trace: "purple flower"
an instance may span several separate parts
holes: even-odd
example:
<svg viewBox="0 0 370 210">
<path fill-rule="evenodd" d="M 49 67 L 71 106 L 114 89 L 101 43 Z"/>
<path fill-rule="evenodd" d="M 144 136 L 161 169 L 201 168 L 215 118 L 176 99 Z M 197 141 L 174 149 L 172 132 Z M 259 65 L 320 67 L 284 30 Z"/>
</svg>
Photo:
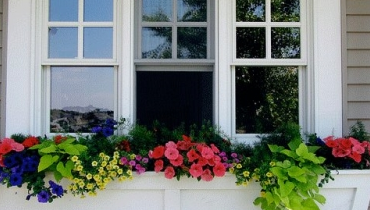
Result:
<svg viewBox="0 0 370 210">
<path fill-rule="evenodd" d="M 21 175 L 17 173 L 13 173 L 15 174 L 11 174 L 9 181 L 12 187 L 13 186 L 21 186 L 23 181 L 23 179 Z"/>
<path fill-rule="evenodd" d="M 236 153 L 232 153 L 231 156 L 231 157 L 236 158 L 237 158 L 238 155 Z"/>
<path fill-rule="evenodd" d="M 228 158 L 226 157 L 222 157 L 222 160 L 226 162 L 227 160 L 228 162 Z"/>
<path fill-rule="evenodd" d="M 222 152 L 218 155 L 221 157 L 225 157 L 226 155 L 226 153 L 224 152 Z"/>
<path fill-rule="evenodd" d="M 49 183 L 52 190 L 53 191 L 51 192 L 59 197 L 63 196 L 64 191 L 62 187 L 63 186 L 61 186 L 50 180 Z"/>
<path fill-rule="evenodd" d="M 128 159 L 126 157 L 122 157 L 120 160 L 122 165 L 126 165 L 128 163 Z"/>
<path fill-rule="evenodd" d="M 113 120 L 115 119 L 108 118 L 105 123 L 108 127 L 114 127 L 114 125 L 117 125 L 117 121 Z"/>
<path fill-rule="evenodd" d="M 102 132 L 105 137 L 107 137 L 113 135 L 114 131 L 113 129 L 109 127 L 104 127 L 106 128 L 103 128 Z"/>
<path fill-rule="evenodd" d="M 136 165 L 136 162 L 133 160 L 132 159 L 129 163 L 129 165 L 134 166 Z"/>
<path fill-rule="evenodd" d="M 149 159 L 145 157 L 142 159 L 142 162 L 146 164 L 147 163 L 149 162 Z"/>
<path fill-rule="evenodd" d="M 48 192 L 44 190 L 41 191 L 41 192 L 37 194 L 38 200 L 40 203 L 44 203 L 48 202 L 50 196 Z"/>
<path fill-rule="evenodd" d="M 100 133 L 102 131 L 102 127 L 98 126 L 94 127 L 91 129 L 92 134 L 93 133 Z"/>
<path fill-rule="evenodd" d="M 142 158 L 142 156 L 140 155 L 136 155 L 135 159 L 138 161 L 140 161 Z"/>
</svg>

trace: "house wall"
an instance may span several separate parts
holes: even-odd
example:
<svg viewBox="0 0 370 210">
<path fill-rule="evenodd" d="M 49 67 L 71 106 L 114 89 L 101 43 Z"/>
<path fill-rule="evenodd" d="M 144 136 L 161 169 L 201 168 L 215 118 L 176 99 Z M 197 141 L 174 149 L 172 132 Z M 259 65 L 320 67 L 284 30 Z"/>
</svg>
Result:
<svg viewBox="0 0 370 210">
<path fill-rule="evenodd" d="M 365 125 L 367 130 L 370 130 L 370 0 L 346 0 L 343 6 L 344 7 L 343 24 L 343 72 L 343 90 L 344 108 L 343 106 L 344 118 L 343 129 L 344 135 L 348 134 L 349 128 L 352 125 L 358 120 L 362 121 Z"/>
<path fill-rule="evenodd" d="M 3 99 L 2 90 L 4 86 L 2 82 L 2 74 L 3 70 L 2 66 L 3 44 L 3 19 L 4 21 L 3 14 L 3 0 L 0 0 L 0 110 L 2 110 L 2 101 Z M 2 132 L 3 129 L 2 120 L 2 114 L 0 111 L 0 137 Z"/>
</svg>

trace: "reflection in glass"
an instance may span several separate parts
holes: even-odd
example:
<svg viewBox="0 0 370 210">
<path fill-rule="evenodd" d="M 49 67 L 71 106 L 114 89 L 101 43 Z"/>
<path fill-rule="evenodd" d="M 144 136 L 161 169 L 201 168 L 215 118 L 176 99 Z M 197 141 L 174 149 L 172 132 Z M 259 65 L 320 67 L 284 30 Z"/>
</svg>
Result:
<svg viewBox="0 0 370 210">
<path fill-rule="evenodd" d="M 271 21 L 274 22 L 299 22 L 300 20 L 300 0 L 273 0 L 275 1 L 271 1 Z"/>
<path fill-rule="evenodd" d="M 108 118 L 113 118 L 114 102 L 114 71 L 113 67 L 51 67 L 51 99 L 50 103 L 51 107 L 50 118 L 50 128 L 51 132 L 89 132 L 92 127 L 102 123 Z"/>
<path fill-rule="evenodd" d="M 298 123 L 299 116 L 298 113 L 298 67 L 293 67 L 289 66 L 285 67 L 250 67 L 238 66 L 236 70 L 235 92 L 236 96 L 236 133 L 268 133 L 273 131 L 278 127 L 289 122 Z"/>
<path fill-rule="evenodd" d="M 105 28 L 91 27 L 86 27 L 88 28 L 84 28 L 84 45 L 83 50 L 84 58 L 112 58 L 113 48 L 113 29 L 109 27 Z"/>
<path fill-rule="evenodd" d="M 178 37 L 177 48 L 178 46 L 177 57 L 180 58 L 206 58 L 207 56 L 207 28 L 203 27 L 179 27 L 178 30 Z"/>
<path fill-rule="evenodd" d="M 199 0 L 195 1 L 183 0 L 177 0 L 177 20 L 180 22 L 207 22 L 207 0 Z"/>
<path fill-rule="evenodd" d="M 154 0 L 156 1 L 150 0 L 143 0 L 142 3 L 142 13 L 143 13 L 142 17 L 142 21 L 147 22 L 172 22 L 172 18 L 173 0 Z"/>
<path fill-rule="evenodd" d="M 99 0 L 84 0 L 84 21 L 89 22 L 93 21 L 100 22 L 107 21 L 105 22 L 112 21 L 113 21 L 113 0 L 103 0 L 105 1 Z"/>
<path fill-rule="evenodd" d="M 300 54 L 301 50 L 300 45 L 300 28 L 272 28 L 272 58 L 300 58 Z"/>
<path fill-rule="evenodd" d="M 266 41 L 265 34 L 265 28 L 256 28 L 252 27 L 248 28 L 242 28 L 240 27 L 236 29 L 236 54 L 237 58 L 265 58 L 266 56 L 266 50 L 265 45 Z"/>
<path fill-rule="evenodd" d="M 236 3 L 236 21 L 239 22 L 265 22 L 265 0 L 237 0 Z"/>
<path fill-rule="evenodd" d="M 50 0 L 49 3 L 49 21 L 74 22 L 78 22 L 78 0 Z"/>
<path fill-rule="evenodd" d="M 142 30 L 142 58 L 160 59 L 167 58 L 172 58 L 172 28 L 168 27 L 143 27 Z"/>
<path fill-rule="evenodd" d="M 77 28 L 51 27 L 50 26 L 48 36 L 49 34 L 49 48 L 48 57 L 51 58 L 76 58 L 77 56 L 78 44 L 77 45 L 78 37 L 78 32 Z"/>
</svg>

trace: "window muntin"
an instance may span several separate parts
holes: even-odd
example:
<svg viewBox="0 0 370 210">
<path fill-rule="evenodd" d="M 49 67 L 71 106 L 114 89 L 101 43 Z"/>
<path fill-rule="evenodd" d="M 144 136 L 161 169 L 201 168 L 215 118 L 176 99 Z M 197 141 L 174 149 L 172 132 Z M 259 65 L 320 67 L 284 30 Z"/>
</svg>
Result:
<svg viewBox="0 0 370 210">
<path fill-rule="evenodd" d="M 154 1 L 148 0 L 141 0 L 139 4 L 139 28 L 138 33 L 141 40 L 138 43 L 138 59 L 206 59 L 210 57 L 209 52 L 210 48 L 209 43 L 210 42 L 209 35 L 210 26 L 209 19 L 209 12 L 207 9 L 210 4 L 209 0 L 188 1 L 186 0 L 158 0 Z"/>
<path fill-rule="evenodd" d="M 235 95 L 233 101 L 233 112 L 234 120 L 233 129 L 235 134 L 252 134 L 267 133 L 272 131 L 280 125 L 289 121 L 299 123 L 300 108 L 302 108 L 300 100 L 303 86 L 300 82 L 301 72 L 306 64 L 305 41 L 305 14 L 303 10 L 305 2 L 304 0 L 295 0 L 291 1 L 283 0 L 234 0 L 234 10 L 234 36 L 235 40 L 234 44 L 233 89 Z"/>
<path fill-rule="evenodd" d="M 90 132 L 92 127 L 104 122 L 108 118 L 117 118 L 117 80 L 118 70 L 116 50 L 117 24 L 116 11 L 119 7 L 115 0 L 68 0 L 64 1 L 58 0 L 45 0 L 48 10 L 46 10 L 47 19 L 45 23 L 43 63 L 45 87 L 44 103 L 45 109 L 45 132 L 67 132 L 71 133 L 82 132 Z"/>
</svg>

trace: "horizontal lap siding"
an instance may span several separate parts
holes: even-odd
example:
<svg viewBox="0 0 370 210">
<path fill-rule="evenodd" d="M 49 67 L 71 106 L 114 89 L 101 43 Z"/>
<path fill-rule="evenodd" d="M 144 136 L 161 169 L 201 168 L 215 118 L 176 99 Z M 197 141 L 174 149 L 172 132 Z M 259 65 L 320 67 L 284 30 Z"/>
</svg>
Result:
<svg viewBox="0 0 370 210">
<path fill-rule="evenodd" d="M 3 86 L 2 81 L 2 70 L 3 70 L 2 66 L 2 62 L 3 46 L 3 38 L 2 40 L 3 34 L 3 0 L 0 0 L 0 109 L 1 111 L 2 110 L 1 103 L 2 105 L 1 100 L 3 100 L 3 96 L 1 94 Z M 0 131 L 2 130 L 1 128 L 2 126 L 1 121 L 2 123 L 1 116 L 2 118 L 1 114 L 2 112 L 0 111 Z"/>
<path fill-rule="evenodd" d="M 363 122 L 369 132 L 370 130 L 370 0 L 346 0 L 344 32 L 345 47 L 344 54 L 344 86 L 344 117 L 345 115 L 343 133 L 348 135 L 349 127 L 359 120 Z"/>
</svg>

